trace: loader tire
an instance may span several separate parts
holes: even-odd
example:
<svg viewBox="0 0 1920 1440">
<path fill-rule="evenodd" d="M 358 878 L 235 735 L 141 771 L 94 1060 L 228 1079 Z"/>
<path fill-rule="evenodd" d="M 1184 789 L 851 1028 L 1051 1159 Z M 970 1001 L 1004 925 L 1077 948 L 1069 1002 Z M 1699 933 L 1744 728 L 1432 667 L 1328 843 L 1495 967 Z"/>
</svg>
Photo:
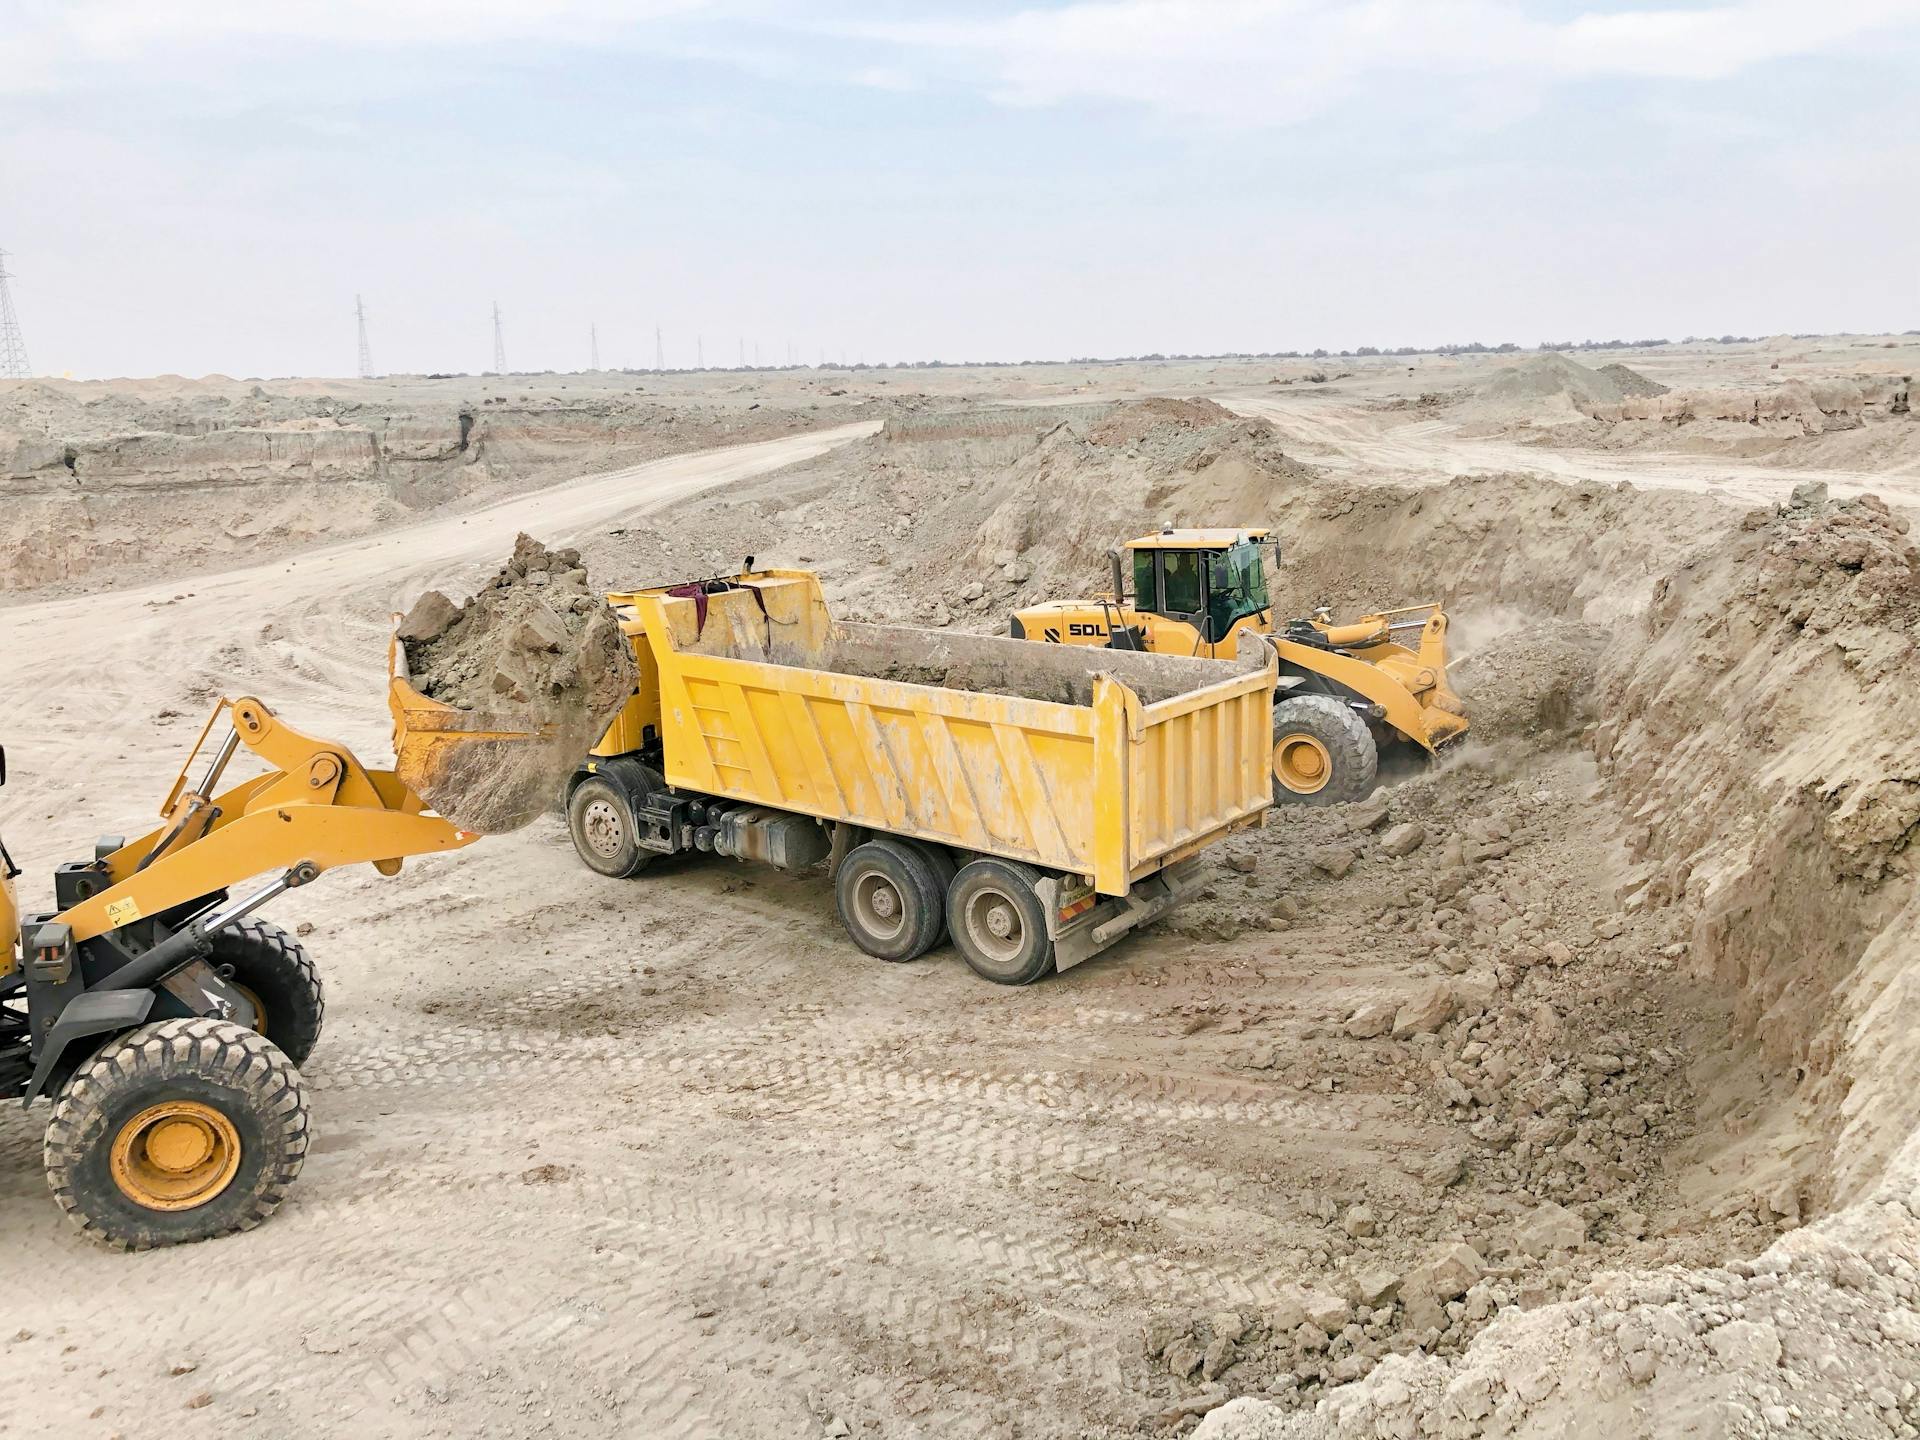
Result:
<svg viewBox="0 0 1920 1440">
<path fill-rule="evenodd" d="M 938 870 L 925 850 L 909 842 L 883 837 L 855 846 L 842 861 L 836 879 L 837 908 L 848 933 L 864 952 L 890 962 L 905 962 L 919 957 L 939 941 L 945 925 L 945 895 Z"/>
<path fill-rule="evenodd" d="M 309 1106 L 298 1070 L 275 1044 L 253 1031 L 231 1022 L 195 1017 L 142 1025 L 110 1042 L 72 1076 L 55 1103 L 43 1143 L 46 1172 L 55 1200 L 80 1231 L 110 1247 L 131 1251 L 201 1240 L 255 1227 L 275 1211 L 302 1167 L 309 1143 Z"/>
<path fill-rule="evenodd" d="M 574 790 L 567 804 L 568 828 L 576 851 L 589 868 L 612 878 L 631 878 L 644 869 L 656 855 L 639 846 L 637 826 L 625 788 L 597 774 L 582 781 Z"/>
<path fill-rule="evenodd" d="M 1364 722 L 1343 701 L 1328 695 L 1302 695 L 1279 701 L 1273 708 L 1274 804 L 1325 806 L 1358 800 L 1373 790 L 1379 759 L 1375 740 Z"/>
<path fill-rule="evenodd" d="M 951 933 L 955 944 L 970 967 L 983 978 L 1004 985 L 1027 985 L 1054 972 L 1054 947 L 1047 929 L 1047 915 L 1036 890 L 1040 874 L 1027 865 L 985 857 L 970 861 L 959 869 L 950 887 L 947 906 Z"/>
<path fill-rule="evenodd" d="M 305 1065 L 321 1036 L 325 1007 L 323 982 L 303 945 L 278 927 L 260 920 L 247 919 L 217 933 L 211 940 L 211 963 L 217 968 L 231 967 L 230 983 L 243 992 L 256 1009 L 255 1031 L 270 1038 L 295 1066 Z"/>
</svg>

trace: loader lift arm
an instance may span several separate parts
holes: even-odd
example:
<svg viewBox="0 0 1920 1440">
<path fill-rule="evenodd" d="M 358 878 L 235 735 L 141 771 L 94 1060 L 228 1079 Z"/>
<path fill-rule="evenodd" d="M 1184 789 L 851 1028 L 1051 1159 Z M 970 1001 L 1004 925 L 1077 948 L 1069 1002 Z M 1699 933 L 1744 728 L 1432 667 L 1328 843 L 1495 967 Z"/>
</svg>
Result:
<svg viewBox="0 0 1920 1440">
<path fill-rule="evenodd" d="M 20 965 L 0 989 L 28 1006 L 23 1040 L 0 1045 L 0 1093 L 18 1093 L 26 1104 L 54 1085 L 100 1038 L 142 1022 L 153 1009 L 258 1023 L 248 992 L 230 987 L 218 969 L 197 963 L 218 948 L 219 937 L 273 898 L 338 866 L 365 862 L 392 876 L 408 856 L 460 848 L 480 837 L 424 810 L 423 801 L 389 771 L 369 769 L 344 745 L 315 738 L 284 722 L 255 697 L 219 701 L 160 807 L 161 825 L 131 842 L 111 836 L 98 843 L 93 859 L 60 865 L 54 874 L 56 912 L 25 915 L 19 926 Z M 242 746 L 268 764 L 268 772 L 220 790 L 221 779 Z M 231 725 L 191 780 L 223 715 Z M 261 875 L 265 884 L 230 899 L 228 890 Z M 1 971 L 13 970 L 11 933 Z"/>
<path fill-rule="evenodd" d="M 285 723 L 257 698 L 221 700 L 161 807 L 163 825 L 77 869 L 73 882 L 77 900 L 57 916 L 79 944 L 198 899 L 213 897 L 246 878 L 270 872 L 301 872 L 297 884 L 338 866 L 370 862 L 382 875 L 396 875 L 407 856 L 461 848 L 480 837 L 424 810 L 422 800 L 389 771 L 367 769 L 345 746 L 312 737 Z M 237 748 L 244 745 L 273 769 L 215 794 L 215 788 Z M 223 712 L 230 713 L 232 726 L 196 785 L 188 776 Z"/>
</svg>

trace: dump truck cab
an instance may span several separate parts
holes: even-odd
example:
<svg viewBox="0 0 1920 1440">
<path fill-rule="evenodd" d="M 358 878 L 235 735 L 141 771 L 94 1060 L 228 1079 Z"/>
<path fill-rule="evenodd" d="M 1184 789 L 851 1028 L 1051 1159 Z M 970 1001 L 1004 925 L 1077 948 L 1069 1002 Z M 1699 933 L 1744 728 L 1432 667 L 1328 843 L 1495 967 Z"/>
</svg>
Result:
<svg viewBox="0 0 1920 1440">
<path fill-rule="evenodd" d="M 1274 794 L 1277 803 L 1327 804 L 1358 798 L 1373 787 L 1381 747 L 1406 743 L 1430 754 L 1467 732 L 1468 723 L 1447 681 L 1447 616 L 1437 602 L 1382 611 L 1337 625 L 1327 610 L 1276 624 L 1265 572 L 1265 558 L 1281 559 L 1268 529 L 1164 528 L 1109 551 L 1111 590 L 1107 596 L 1039 604 L 1014 612 L 1009 629 L 1014 639 L 1211 658 L 1231 656 L 1246 631 L 1270 637 L 1281 663 L 1274 712 Z"/>
</svg>

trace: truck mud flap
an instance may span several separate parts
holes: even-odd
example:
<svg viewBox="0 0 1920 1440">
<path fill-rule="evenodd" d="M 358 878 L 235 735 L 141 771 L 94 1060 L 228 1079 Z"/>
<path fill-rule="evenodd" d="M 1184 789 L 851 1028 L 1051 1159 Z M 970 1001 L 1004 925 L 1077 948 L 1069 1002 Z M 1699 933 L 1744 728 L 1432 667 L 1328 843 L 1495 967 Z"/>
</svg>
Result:
<svg viewBox="0 0 1920 1440">
<path fill-rule="evenodd" d="M 1061 898 L 1071 901 L 1060 881 L 1049 879 L 1035 887 L 1048 908 L 1050 919 L 1060 927 L 1053 934 L 1056 970 L 1066 970 L 1111 946 L 1130 932 L 1170 911 L 1202 885 L 1201 867 L 1194 858 L 1161 871 L 1134 885 L 1126 896 L 1106 898 L 1061 924 Z"/>
</svg>

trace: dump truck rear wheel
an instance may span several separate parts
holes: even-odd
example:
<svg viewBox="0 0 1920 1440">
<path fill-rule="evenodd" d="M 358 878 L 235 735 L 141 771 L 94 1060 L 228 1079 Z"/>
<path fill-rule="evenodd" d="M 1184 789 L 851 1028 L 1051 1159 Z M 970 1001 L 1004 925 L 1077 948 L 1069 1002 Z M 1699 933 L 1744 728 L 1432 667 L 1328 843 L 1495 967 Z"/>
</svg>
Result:
<svg viewBox="0 0 1920 1440">
<path fill-rule="evenodd" d="M 55 1200 L 82 1232 L 115 1248 L 138 1249 L 194 1241 L 252 1228 L 276 1210 L 303 1164 L 309 1141 L 309 1109 L 299 1071 L 282 1051 L 265 1037 L 232 1022 L 190 1017 L 141 1026 L 109 1043 L 71 1077 L 55 1104 L 44 1142 L 45 1167 Z"/>
<path fill-rule="evenodd" d="M 946 910 L 946 897 L 949 892 L 958 868 L 950 853 L 943 847 L 925 841 L 902 841 L 922 854 L 927 860 L 934 874 L 941 900 L 942 923 L 940 931 L 933 943 L 937 945 L 949 936 L 949 922 Z"/>
<path fill-rule="evenodd" d="M 839 915 L 852 938 L 866 953 L 891 962 L 904 962 L 918 957 L 937 943 L 944 927 L 944 893 L 933 862 L 922 849 L 905 841 L 883 838 L 857 845 L 842 862 L 835 881 Z"/>
<path fill-rule="evenodd" d="M 991 858 L 978 858 L 959 868 L 947 895 L 948 923 L 955 945 L 974 972 L 995 983 L 1011 985 L 1031 984 L 1054 970 L 1054 953 L 1045 911 L 1035 888 L 1041 876 L 1028 866 Z"/>
<path fill-rule="evenodd" d="M 304 1065 L 316 1046 L 322 1030 L 325 1006 L 322 981 L 305 948 L 283 930 L 267 922 L 247 918 L 212 937 L 212 963 L 219 968 L 231 967 L 231 983 L 245 994 L 256 1010 L 255 1031 L 270 1038 L 295 1066 Z"/>
<path fill-rule="evenodd" d="M 655 856 L 639 846 L 635 819 L 625 789 L 600 776 L 592 776 L 579 783 L 569 799 L 567 809 L 569 830 L 576 851 L 589 868 L 612 878 L 629 878 L 639 873 Z"/>
<path fill-rule="evenodd" d="M 1374 786 L 1378 763 L 1377 746 L 1365 723 L 1343 701 L 1327 695 L 1304 695 L 1281 701 L 1273 707 L 1274 803 L 1320 806 L 1349 802 L 1364 797 Z"/>
</svg>

